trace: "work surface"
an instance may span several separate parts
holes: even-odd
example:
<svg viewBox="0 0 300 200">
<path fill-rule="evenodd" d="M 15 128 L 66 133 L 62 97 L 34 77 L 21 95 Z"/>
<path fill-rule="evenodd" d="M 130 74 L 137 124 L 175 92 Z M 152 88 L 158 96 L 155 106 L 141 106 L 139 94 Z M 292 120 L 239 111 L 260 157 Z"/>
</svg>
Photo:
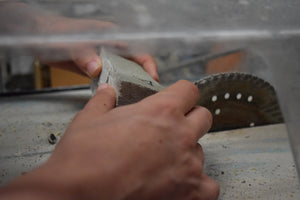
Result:
<svg viewBox="0 0 300 200">
<path fill-rule="evenodd" d="M 289 145 L 286 130 L 283 124 L 278 125 L 264 126 L 237 130 L 220 132 L 208 134 L 199 141 L 203 147 L 206 159 L 205 172 L 219 183 L 221 188 L 220 199 L 226 200 L 237 199 L 300 199 L 300 194 L 298 178 Z M 86 90 L 81 91 L 63 92 L 48 94 L 14 97 L 0 98 L 0 108 L 1 112 L 0 121 L 0 184 L 2 185 L 16 177 L 27 172 L 43 163 L 48 158 L 55 146 L 49 143 L 48 138 L 51 133 L 56 135 L 59 139 L 74 116 L 85 104 L 91 96 L 90 91 Z"/>
</svg>

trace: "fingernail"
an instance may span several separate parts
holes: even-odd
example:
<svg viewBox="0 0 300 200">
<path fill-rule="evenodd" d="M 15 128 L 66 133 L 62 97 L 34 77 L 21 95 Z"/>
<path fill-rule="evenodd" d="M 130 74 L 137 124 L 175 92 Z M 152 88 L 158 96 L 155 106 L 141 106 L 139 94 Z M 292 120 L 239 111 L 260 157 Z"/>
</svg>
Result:
<svg viewBox="0 0 300 200">
<path fill-rule="evenodd" d="M 99 85 L 97 89 L 97 91 L 99 91 L 105 89 L 109 87 L 109 84 L 104 83 L 100 85 Z"/>
<path fill-rule="evenodd" d="M 92 61 L 88 63 L 87 66 L 87 72 L 90 77 L 93 77 L 95 73 L 100 67 L 99 63 L 95 61 Z"/>
</svg>

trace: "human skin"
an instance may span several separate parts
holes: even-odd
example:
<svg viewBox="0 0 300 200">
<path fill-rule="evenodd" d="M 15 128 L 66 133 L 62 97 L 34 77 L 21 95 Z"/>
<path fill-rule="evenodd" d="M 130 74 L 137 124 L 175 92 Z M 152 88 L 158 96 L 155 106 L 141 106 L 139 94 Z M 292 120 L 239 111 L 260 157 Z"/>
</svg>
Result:
<svg viewBox="0 0 300 200">
<path fill-rule="evenodd" d="M 23 35 L 57 35 L 82 34 L 96 33 L 99 34 L 109 31 L 117 31 L 118 27 L 117 25 L 111 22 L 88 19 L 75 19 L 57 15 L 32 7 L 24 3 L 7 1 L 3 2 L 0 1 L 0 34 L 5 35 Z M 35 45 L 26 47 L 43 63 L 52 67 L 56 67 L 69 70 L 78 73 L 83 74 L 91 78 L 99 77 L 102 67 L 102 63 L 97 49 L 101 46 L 109 46 L 112 48 L 126 50 L 128 44 L 114 41 L 110 41 L 102 44 L 84 43 L 47 43 L 37 46 Z M 127 57 L 141 65 L 155 80 L 159 80 L 155 61 L 151 56 L 146 53 L 140 53 L 135 55 L 130 55 Z"/>
<path fill-rule="evenodd" d="M 219 192 L 219 188 L 216 182 L 203 173 L 204 155 L 201 147 L 197 142 L 210 128 L 212 121 L 212 117 L 209 111 L 203 107 L 194 107 L 200 95 L 198 89 L 191 83 L 187 81 L 180 81 L 166 89 L 135 104 L 115 108 L 115 101 L 116 95 L 114 89 L 105 84 L 99 86 L 96 94 L 87 104 L 84 109 L 77 114 L 57 145 L 49 160 L 37 169 L 22 176 L 16 180 L 0 189 L 0 199 L 13 200 L 18 199 L 29 200 L 41 199 L 46 200 L 50 199 L 65 200 L 87 199 L 91 200 L 96 199 L 114 200 L 125 199 L 149 199 L 163 200 L 167 199 L 182 200 L 188 199 L 199 200 L 210 200 L 217 199 Z"/>
</svg>

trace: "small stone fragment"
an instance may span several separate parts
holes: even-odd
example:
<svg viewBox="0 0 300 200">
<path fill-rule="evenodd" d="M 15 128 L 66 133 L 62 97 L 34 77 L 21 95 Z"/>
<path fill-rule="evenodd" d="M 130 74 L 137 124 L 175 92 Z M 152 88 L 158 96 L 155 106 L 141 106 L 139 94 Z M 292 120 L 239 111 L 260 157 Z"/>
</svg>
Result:
<svg viewBox="0 0 300 200">
<path fill-rule="evenodd" d="M 58 141 L 57 140 L 56 136 L 52 133 L 51 133 L 48 138 L 49 143 L 52 144 L 54 144 Z"/>
</svg>

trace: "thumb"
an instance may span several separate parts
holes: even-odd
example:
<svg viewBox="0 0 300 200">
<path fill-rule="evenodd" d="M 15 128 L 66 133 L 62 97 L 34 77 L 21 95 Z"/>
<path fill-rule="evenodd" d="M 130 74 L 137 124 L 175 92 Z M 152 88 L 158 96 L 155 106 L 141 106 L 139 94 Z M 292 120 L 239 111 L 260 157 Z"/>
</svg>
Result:
<svg viewBox="0 0 300 200">
<path fill-rule="evenodd" d="M 106 84 L 101 84 L 98 88 L 96 93 L 85 106 L 84 110 L 90 114 L 88 115 L 95 115 L 100 116 L 114 108 L 116 103 L 116 93 L 115 91 L 110 85 Z"/>
</svg>

